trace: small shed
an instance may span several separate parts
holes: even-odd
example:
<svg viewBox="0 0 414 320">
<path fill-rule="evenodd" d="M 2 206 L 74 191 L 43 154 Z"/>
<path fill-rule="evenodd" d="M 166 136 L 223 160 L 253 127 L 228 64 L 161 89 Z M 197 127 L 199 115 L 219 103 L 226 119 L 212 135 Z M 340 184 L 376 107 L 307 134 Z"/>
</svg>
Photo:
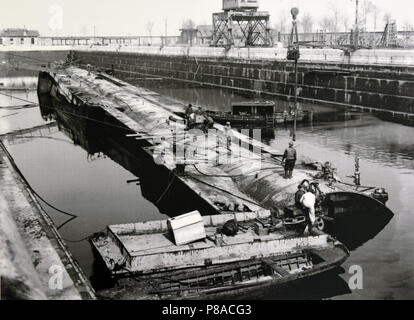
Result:
<svg viewBox="0 0 414 320">
<path fill-rule="evenodd" d="M 14 28 L 5 29 L 0 32 L 0 45 L 34 45 L 38 44 L 39 32 L 35 30 L 22 29 Z"/>
</svg>

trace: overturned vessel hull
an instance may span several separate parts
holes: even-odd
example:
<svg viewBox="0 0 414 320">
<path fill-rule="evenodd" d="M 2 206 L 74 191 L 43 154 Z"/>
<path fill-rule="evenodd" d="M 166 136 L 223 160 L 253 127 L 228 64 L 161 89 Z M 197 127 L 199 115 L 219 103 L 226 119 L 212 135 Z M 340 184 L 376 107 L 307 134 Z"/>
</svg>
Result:
<svg viewBox="0 0 414 320">
<path fill-rule="evenodd" d="M 96 110 L 90 115 L 95 121 L 108 122 L 110 118 L 113 124 L 125 128 L 125 138 L 135 140 L 147 156 L 170 173 L 172 177 L 181 183 L 204 204 L 202 213 L 258 212 L 262 210 L 280 210 L 294 204 L 294 197 L 298 185 L 304 181 L 317 182 L 326 200 L 318 212 L 319 218 L 323 221 L 321 229 L 345 241 L 353 249 L 379 233 L 392 217 L 392 212 L 374 196 L 374 188 L 367 188 L 334 181 L 317 178 L 318 170 L 309 166 L 303 166 L 295 170 L 292 179 L 284 179 L 284 171 L 279 152 L 235 131 L 232 144 L 226 146 L 216 142 L 224 139 L 224 128 L 219 124 L 214 125 L 215 132 L 204 140 L 203 134 L 186 131 L 184 120 L 177 115 L 183 112 L 184 106 L 164 100 L 156 94 L 145 89 L 138 88 L 108 75 L 97 72 L 93 72 L 74 67 L 70 67 L 52 72 L 44 72 L 39 75 L 39 93 L 47 93 L 80 109 L 91 109 Z M 354 232 L 350 232 L 352 226 L 361 228 L 356 240 Z M 260 151 L 252 154 L 252 148 Z M 201 142 L 204 148 L 199 151 Z M 184 151 L 177 155 L 179 149 Z"/>
</svg>

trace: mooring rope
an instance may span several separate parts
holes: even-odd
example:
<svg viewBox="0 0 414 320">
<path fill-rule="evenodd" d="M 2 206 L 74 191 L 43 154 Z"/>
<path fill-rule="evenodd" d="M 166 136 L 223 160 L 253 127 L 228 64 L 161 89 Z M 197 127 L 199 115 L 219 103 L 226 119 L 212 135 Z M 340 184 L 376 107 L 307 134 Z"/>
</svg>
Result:
<svg viewBox="0 0 414 320">
<path fill-rule="evenodd" d="M 47 201 L 40 195 L 34 190 L 18 167 L 15 161 L 4 145 L 0 139 L 0 146 L 5 153 L 6 155 L 13 167 L 16 172 L 21 178 L 33 194 L 50 207 L 58 212 L 71 217 L 73 218 L 77 218 L 78 216 L 74 214 L 64 211 L 58 208 Z"/>
<path fill-rule="evenodd" d="M 240 196 L 233 193 L 229 191 L 201 180 L 187 173 L 185 176 L 190 178 L 196 181 L 206 185 L 210 187 L 218 190 L 231 195 L 237 198 L 255 205 L 261 207 L 261 205 L 251 200 Z"/>
</svg>

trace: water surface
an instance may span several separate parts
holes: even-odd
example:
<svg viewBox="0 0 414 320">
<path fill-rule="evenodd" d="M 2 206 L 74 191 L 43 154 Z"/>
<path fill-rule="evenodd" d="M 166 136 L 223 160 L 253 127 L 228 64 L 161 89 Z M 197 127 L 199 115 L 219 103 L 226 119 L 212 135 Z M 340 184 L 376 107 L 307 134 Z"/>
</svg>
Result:
<svg viewBox="0 0 414 320">
<path fill-rule="evenodd" d="M 290 297 L 310 298 L 319 297 L 341 299 L 414 299 L 414 234 L 412 230 L 414 223 L 412 190 L 414 185 L 414 128 L 382 121 L 368 114 L 329 109 L 336 119 L 338 115 L 346 121 L 327 121 L 303 124 L 298 126 L 296 146 L 299 154 L 308 156 L 322 162 L 331 161 L 344 181 L 353 173 L 355 156 L 359 156 L 362 175 L 362 185 L 384 186 L 390 194 L 389 206 L 396 215 L 390 223 L 374 238 L 355 250 L 343 266 L 343 273 L 338 277 L 327 277 L 296 286 Z M 59 231 L 66 240 L 77 241 L 103 229 L 109 224 L 114 224 L 163 219 L 167 217 L 147 198 L 142 195 L 142 186 L 125 182 L 137 176 L 120 164 L 101 153 L 90 154 L 82 146 L 74 144 L 70 134 L 61 128 L 54 127 L 46 130 L 39 130 L 24 134 L 27 139 L 18 138 L 11 140 L 8 146 L 19 167 L 35 190 L 56 207 L 77 214 L 78 218 L 63 226 Z M 217 110 L 229 110 L 231 102 L 247 100 L 230 92 L 214 89 L 158 89 L 158 91 L 181 101 Z M 41 116 L 39 108 L 14 110 L 9 106 L 19 106 L 25 102 L 0 95 L 0 134 L 47 123 Z M 93 259 L 90 245 L 85 241 L 67 243 L 87 275 L 92 275 Z M 283 150 L 291 139 L 291 127 L 279 127 L 269 136 L 263 137 L 263 141 L 276 149 Z M 363 290 L 348 290 L 349 269 L 354 264 L 363 268 Z M 58 226 L 64 223 L 68 218 L 43 205 Z M 21 99 L 37 102 L 36 92 L 12 92 Z M 260 293 L 250 298 L 280 298 L 274 291 Z M 313 108 L 327 112 L 327 108 L 320 106 L 303 106 Z"/>
</svg>

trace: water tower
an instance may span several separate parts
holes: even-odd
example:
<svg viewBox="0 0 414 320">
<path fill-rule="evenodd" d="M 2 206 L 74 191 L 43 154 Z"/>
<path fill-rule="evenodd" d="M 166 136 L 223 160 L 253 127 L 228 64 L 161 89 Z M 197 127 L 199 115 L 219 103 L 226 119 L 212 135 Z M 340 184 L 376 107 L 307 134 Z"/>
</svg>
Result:
<svg viewBox="0 0 414 320">
<path fill-rule="evenodd" d="M 258 46 L 267 47 L 272 45 L 269 24 L 270 16 L 268 12 L 262 12 L 258 11 L 258 0 L 223 0 L 223 11 L 218 13 L 213 13 L 213 37 L 212 46 L 222 46 L 229 47 L 235 44 L 235 40 L 236 38 L 240 40 L 240 44 L 244 46 Z"/>
</svg>

